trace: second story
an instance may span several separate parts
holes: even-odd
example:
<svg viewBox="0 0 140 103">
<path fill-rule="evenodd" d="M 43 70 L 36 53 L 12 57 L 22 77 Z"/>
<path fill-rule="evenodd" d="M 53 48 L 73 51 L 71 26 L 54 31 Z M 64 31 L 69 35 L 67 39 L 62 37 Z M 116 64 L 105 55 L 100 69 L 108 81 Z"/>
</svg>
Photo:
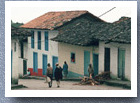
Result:
<svg viewBox="0 0 140 103">
<path fill-rule="evenodd" d="M 54 30 L 53 31 L 47 30 L 39 30 L 33 29 L 35 30 L 31 30 L 32 36 L 30 37 L 28 37 L 28 49 L 31 49 L 32 51 L 45 52 L 47 53 L 51 51 L 51 53 L 55 54 L 55 51 L 59 48 L 57 47 L 58 43 L 50 40 L 52 38 L 56 37 L 58 35 L 58 31 Z"/>
<path fill-rule="evenodd" d="M 73 28 L 77 25 L 74 25 L 80 22 L 81 23 L 85 22 L 89 24 L 89 25 L 94 23 L 97 22 L 104 22 L 104 21 L 97 17 L 87 11 L 80 11 L 76 10 L 78 11 L 65 11 L 49 12 L 41 16 L 36 18 L 25 24 L 20 27 L 24 28 L 29 29 L 32 31 L 32 35 L 28 40 L 29 45 L 28 46 L 31 50 L 39 52 L 40 51 L 48 53 L 51 52 L 51 54 L 58 52 L 58 43 L 54 41 L 51 41 L 51 39 L 55 37 L 60 34 L 60 36 L 62 32 L 66 30 L 66 31 L 70 29 L 69 26 L 73 27 Z M 64 30 L 63 29 L 63 27 L 69 27 Z M 71 34 L 69 35 L 73 35 L 72 31 Z M 64 40 L 66 39 L 64 38 L 63 38 Z M 61 27 L 62 29 L 60 29 Z"/>
</svg>

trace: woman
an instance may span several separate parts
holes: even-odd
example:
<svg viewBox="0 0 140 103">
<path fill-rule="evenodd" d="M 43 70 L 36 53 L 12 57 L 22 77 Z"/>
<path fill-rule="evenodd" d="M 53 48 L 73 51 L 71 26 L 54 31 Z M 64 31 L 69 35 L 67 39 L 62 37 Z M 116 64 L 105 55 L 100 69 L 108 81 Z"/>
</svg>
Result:
<svg viewBox="0 0 140 103">
<path fill-rule="evenodd" d="M 66 78 L 68 73 L 68 63 L 67 65 L 66 61 L 64 61 L 63 68 L 64 78 Z"/>
<path fill-rule="evenodd" d="M 89 75 L 89 76 L 91 79 L 94 72 L 93 68 L 91 64 L 90 63 L 88 69 Z"/>
<path fill-rule="evenodd" d="M 58 89 L 60 86 L 60 80 L 62 80 L 62 69 L 57 62 L 55 72 L 55 78 L 57 85 Z"/>
</svg>

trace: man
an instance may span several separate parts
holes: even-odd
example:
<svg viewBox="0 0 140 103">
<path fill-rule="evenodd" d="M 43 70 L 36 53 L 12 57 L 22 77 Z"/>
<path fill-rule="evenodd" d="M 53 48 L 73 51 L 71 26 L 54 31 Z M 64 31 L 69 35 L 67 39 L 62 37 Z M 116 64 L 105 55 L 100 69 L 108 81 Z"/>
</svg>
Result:
<svg viewBox="0 0 140 103">
<path fill-rule="evenodd" d="M 89 64 L 88 69 L 90 79 L 92 79 L 93 73 L 94 75 L 94 70 L 91 64 Z"/>
<path fill-rule="evenodd" d="M 48 76 L 51 80 L 52 81 L 48 82 L 49 88 L 53 87 L 52 86 L 52 82 L 53 74 L 53 69 L 50 65 L 50 63 L 48 63 L 47 67 L 48 65 L 46 76 L 46 80 Z"/>
</svg>

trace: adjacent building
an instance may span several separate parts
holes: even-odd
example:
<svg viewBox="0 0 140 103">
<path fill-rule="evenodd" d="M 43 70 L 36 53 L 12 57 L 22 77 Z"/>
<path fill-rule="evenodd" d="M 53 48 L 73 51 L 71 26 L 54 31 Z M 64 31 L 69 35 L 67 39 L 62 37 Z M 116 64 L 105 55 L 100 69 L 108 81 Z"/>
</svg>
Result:
<svg viewBox="0 0 140 103">
<path fill-rule="evenodd" d="M 108 71 L 112 72 L 111 73 L 112 78 L 119 78 L 123 80 L 130 80 L 131 82 L 131 18 L 125 17 L 121 17 L 119 21 L 115 22 L 113 24 L 112 23 L 110 28 L 109 26 L 108 32 L 103 35 L 107 35 L 107 38 L 100 38 L 99 47 L 99 72 Z"/>
<path fill-rule="evenodd" d="M 94 23 L 90 23 L 84 22 L 79 21 L 78 23 L 74 23 L 71 25 L 64 26 L 58 30 L 60 30 L 60 35 L 59 35 L 51 40 L 59 41 L 58 50 L 59 58 L 59 62 L 62 66 L 64 60 L 68 62 L 69 68 L 69 76 L 72 77 L 87 76 L 88 74 L 88 65 L 92 63 L 94 70 L 94 74 L 96 75 L 99 73 L 109 71 L 111 72 L 111 76 L 112 78 L 116 78 L 131 80 L 131 18 L 126 17 L 122 17 L 119 21 L 113 23 L 99 22 L 94 21 Z M 74 61 L 73 63 L 73 59 L 74 57 Z"/>
<path fill-rule="evenodd" d="M 14 84 L 18 84 L 18 79 L 21 74 L 23 75 L 26 74 L 27 68 L 26 59 L 27 61 L 27 37 L 30 36 L 31 36 L 31 35 L 30 31 L 28 31 L 24 29 L 17 27 L 22 24 L 16 23 L 12 23 L 11 30 L 11 83 Z"/>
</svg>

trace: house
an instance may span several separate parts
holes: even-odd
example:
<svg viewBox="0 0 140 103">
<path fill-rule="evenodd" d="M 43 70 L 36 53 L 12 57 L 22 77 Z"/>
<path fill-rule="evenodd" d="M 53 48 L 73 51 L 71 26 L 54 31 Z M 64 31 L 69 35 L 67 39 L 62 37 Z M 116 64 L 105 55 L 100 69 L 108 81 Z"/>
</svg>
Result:
<svg viewBox="0 0 140 103">
<path fill-rule="evenodd" d="M 110 71 L 111 73 L 111 77 L 114 78 L 119 78 L 123 80 L 130 80 L 131 82 L 131 18 L 125 17 L 121 17 L 119 21 L 113 23 L 107 33 L 103 34 L 106 35 L 108 35 L 107 38 L 101 39 L 103 38 L 100 38 L 99 47 L 99 71 L 101 72 L 106 71 Z"/>
<path fill-rule="evenodd" d="M 41 16 L 34 19 L 26 24 L 25 24 L 20 27 L 28 29 L 32 31 L 32 36 L 30 37 L 28 37 L 28 51 L 27 68 L 31 71 L 31 75 L 38 76 L 43 76 L 46 74 L 47 64 L 48 63 L 50 63 L 53 68 L 53 70 L 55 69 L 55 65 L 57 62 L 61 62 L 62 58 L 61 59 L 62 55 L 58 53 L 59 49 L 61 49 L 65 51 L 65 49 L 61 48 L 59 48 L 59 46 L 58 42 L 50 40 L 53 38 L 54 38 L 59 35 L 59 28 L 63 28 L 61 27 L 70 25 L 74 26 L 73 23 L 77 23 L 82 22 L 82 21 L 92 23 L 95 21 L 100 22 L 104 22 L 104 21 L 98 18 L 87 11 L 62 11 L 60 12 L 49 12 Z M 71 53 L 72 58 L 70 59 L 73 59 L 73 64 L 78 61 L 76 59 L 76 62 L 74 56 L 75 54 L 73 53 L 75 52 Z M 63 54 L 64 59 L 63 60 L 63 61 L 66 60 Z M 92 50 L 92 48 L 88 48 L 91 50 Z M 69 28 L 66 29 L 69 30 Z M 80 24 L 76 24 L 78 25 Z M 66 54 L 65 56 L 67 56 Z M 61 33 L 61 30 L 60 31 Z"/>
<path fill-rule="evenodd" d="M 25 75 L 27 70 L 26 63 L 26 56 L 27 52 L 26 54 L 27 49 L 26 44 L 27 46 L 27 37 L 31 35 L 30 33 L 31 32 L 24 29 L 18 27 L 20 26 L 18 25 L 22 25 L 19 23 L 12 23 L 11 28 L 11 83 L 14 84 L 18 84 L 18 79 L 20 75 L 18 75 L 22 72 L 23 74 L 23 71 Z"/>
<path fill-rule="evenodd" d="M 58 45 L 59 62 L 62 67 L 64 61 L 67 61 L 69 68 L 69 70 L 68 77 L 72 78 L 73 76 L 74 78 L 77 77 L 88 76 L 88 65 L 91 64 L 96 68 L 95 73 L 96 76 L 98 73 L 98 62 L 99 48 L 99 44 L 98 39 L 97 39 L 93 37 L 97 35 L 98 32 L 96 32 L 101 29 L 107 27 L 105 26 L 110 24 L 105 22 L 100 21 L 96 21 L 92 22 L 85 20 L 80 20 L 77 22 L 75 22 L 65 26 L 59 28 L 59 35 L 56 37 L 51 40 L 53 40 L 59 42 Z M 74 57 L 74 62 L 73 60 Z"/>
<path fill-rule="evenodd" d="M 131 18 L 126 17 L 122 17 L 119 21 L 112 23 L 94 21 L 94 23 L 90 23 L 86 21 L 79 21 L 79 22 L 64 26 L 60 28 L 59 27 L 60 35 L 59 35 L 51 40 L 53 40 L 59 42 L 58 45 L 58 49 L 59 61 L 60 65 L 62 65 L 64 60 L 68 62 L 69 68 L 69 77 L 74 77 L 85 76 L 89 75 L 87 69 L 90 62 L 93 66 L 95 75 L 102 72 L 106 71 L 110 71 L 111 73 L 111 77 L 115 78 L 126 79 L 131 80 Z M 74 57 L 74 62 L 73 60 Z"/>
</svg>

